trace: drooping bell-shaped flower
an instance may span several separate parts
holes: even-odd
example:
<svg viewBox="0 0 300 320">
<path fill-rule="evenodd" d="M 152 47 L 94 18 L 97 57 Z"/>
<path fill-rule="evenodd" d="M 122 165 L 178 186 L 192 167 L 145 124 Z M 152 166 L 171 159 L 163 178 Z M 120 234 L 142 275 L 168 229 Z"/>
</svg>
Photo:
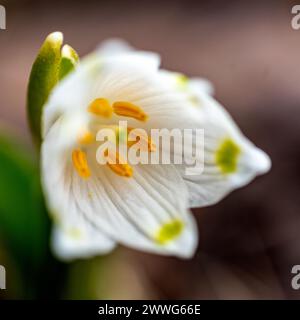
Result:
<svg viewBox="0 0 300 320">
<path fill-rule="evenodd" d="M 146 251 L 188 258 L 194 254 L 198 241 L 197 228 L 189 207 L 210 205 L 220 200 L 231 191 L 248 183 L 257 175 L 269 171 L 270 161 L 267 155 L 245 138 L 228 114 L 211 95 L 213 90 L 209 82 L 202 79 L 189 79 L 179 74 L 159 69 L 160 59 L 156 53 L 135 51 L 123 42 L 109 42 L 81 61 L 77 68 L 55 86 L 44 108 L 42 119 L 42 139 L 41 156 L 43 185 L 49 209 L 55 221 L 53 239 L 55 252 L 62 258 L 84 257 L 111 251 L 117 243 Z M 125 138 L 137 127 L 150 134 L 139 141 L 149 153 L 166 150 L 151 140 L 150 133 L 152 129 L 181 129 L 204 129 L 204 136 L 199 159 L 203 165 L 187 169 L 186 163 L 155 164 L 132 163 L 129 158 L 124 161 L 119 153 L 115 153 L 116 162 L 100 164 L 96 155 L 100 144 L 97 140 L 98 130 L 110 128 L 119 139 L 123 134 L 119 124 L 121 120 L 127 123 Z M 175 154 L 176 150 L 171 148 L 171 153 Z"/>
</svg>

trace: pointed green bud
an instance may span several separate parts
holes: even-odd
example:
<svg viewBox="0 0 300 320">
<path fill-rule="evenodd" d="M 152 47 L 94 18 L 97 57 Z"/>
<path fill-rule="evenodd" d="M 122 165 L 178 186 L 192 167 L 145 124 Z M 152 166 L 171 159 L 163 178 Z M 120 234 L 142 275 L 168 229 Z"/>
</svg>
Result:
<svg viewBox="0 0 300 320">
<path fill-rule="evenodd" d="M 79 59 L 78 55 L 74 49 L 70 46 L 68 45 L 64 45 L 62 49 L 61 58 L 60 68 L 59 77 L 60 81 L 62 79 L 68 74 L 75 69 L 75 68 L 78 63 Z"/>
<path fill-rule="evenodd" d="M 32 67 L 29 82 L 27 96 L 27 113 L 30 126 L 33 137 L 38 146 L 40 145 L 41 137 L 41 121 L 42 109 L 49 96 L 50 92 L 59 80 L 59 74 L 61 58 L 61 48 L 63 41 L 63 34 L 59 32 L 54 32 L 48 36 L 40 49 L 39 53 Z"/>
</svg>

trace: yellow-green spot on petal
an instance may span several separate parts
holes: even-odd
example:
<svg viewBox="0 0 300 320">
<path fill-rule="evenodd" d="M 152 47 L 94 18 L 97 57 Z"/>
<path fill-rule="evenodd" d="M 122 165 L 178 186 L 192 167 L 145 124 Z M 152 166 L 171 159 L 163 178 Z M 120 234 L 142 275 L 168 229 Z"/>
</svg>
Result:
<svg viewBox="0 0 300 320">
<path fill-rule="evenodd" d="M 237 168 L 238 160 L 241 152 L 240 148 L 232 139 L 228 138 L 227 137 L 220 145 L 216 152 L 216 162 L 222 172 L 222 173 L 227 174 L 236 172 Z"/>
<path fill-rule="evenodd" d="M 186 76 L 182 74 L 178 74 L 176 77 L 176 82 L 178 86 L 182 89 L 188 88 L 187 87 L 189 81 L 189 78 Z"/>
<path fill-rule="evenodd" d="M 180 220 L 176 219 L 167 223 L 166 223 L 160 228 L 155 237 L 156 242 L 162 245 L 166 244 L 171 241 L 177 238 L 182 232 L 184 227 L 184 223 Z"/>
<path fill-rule="evenodd" d="M 76 228 L 71 228 L 67 230 L 67 232 L 68 236 L 72 238 L 73 239 L 80 239 L 83 235 L 80 229 Z"/>
</svg>

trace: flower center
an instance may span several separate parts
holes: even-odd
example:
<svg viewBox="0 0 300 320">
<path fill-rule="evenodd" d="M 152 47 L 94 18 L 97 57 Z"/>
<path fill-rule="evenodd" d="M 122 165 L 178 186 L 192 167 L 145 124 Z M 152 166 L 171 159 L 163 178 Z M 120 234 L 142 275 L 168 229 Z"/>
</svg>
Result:
<svg viewBox="0 0 300 320">
<path fill-rule="evenodd" d="M 72 159 L 73 165 L 77 172 L 78 172 L 79 176 L 83 178 L 87 178 L 91 175 L 87 160 L 86 153 L 78 149 L 72 151 Z"/>
<path fill-rule="evenodd" d="M 102 97 L 93 100 L 87 107 L 87 111 L 92 114 L 105 118 L 111 118 L 113 114 L 136 119 L 136 120 L 144 122 L 148 120 L 148 115 L 138 106 L 130 102 L 124 101 L 116 101 L 111 104 L 108 99 Z M 138 142 L 140 150 L 152 152 L 156 150 L 156 146 L 151 139 L 144 135 L 137 132 L 139 131 L 132 128 L 127 128 L 127 133 L 125 129 L 125 135 L 127 146 L 130 147 Z M 131 166 L 121 159 L 119 153 L 114 154 L 112 155 L 107 152 L 106 157 L 108 158 L 107 165 L 112 171 L 121 176 L 126 177 L 131 177 L 133 174 L 133 170 Z M 86 154 L 78 148 L 72 152 L 72 158 L 73 164 L 80 177 L 85 178 L 90 177 L 91 173 L 88 164 Z M 95 136 L 88 130 L 82 129 L 78 136 L 77 142 L 81 145 L 91 144 L 95 140 Z M 117 129 L 117 135 L 116 144 L 120 141 L 120 137 L 121 133 Z M 135 139 L 135 141 L 128 141 L 128 135 L 131 134 L 131 139 Z"/>
</svg>

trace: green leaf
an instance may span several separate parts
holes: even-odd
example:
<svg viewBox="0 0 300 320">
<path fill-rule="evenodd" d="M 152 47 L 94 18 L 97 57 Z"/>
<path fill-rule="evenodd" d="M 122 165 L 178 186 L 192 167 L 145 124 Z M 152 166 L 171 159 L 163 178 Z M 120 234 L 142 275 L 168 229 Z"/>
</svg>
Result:
<svg viewBox="0 0 300 320">
<path fill-rule="evenodd" d="M 39 270 L 47 257 L 48 252 L 49 222 L 46 212 L 39 179 L 39 171 L 36 160 L 32 158 L 30 151 L 25 148 L 17 139 L 0 134 L 0 238 L 1 244 L 7 248 L 23 275 L 24 283 L 24 287 L 28 291 L 25 296 L 31 296 L 38 284 L 36 284 Z"/>
<path fill-rule="evenodd" d="M 62 54 L 61 58 L 60 67 L 59 79 L 61 80 L 62 79 L 68 74 L 75 69 L 75 68 L 78 63 L 79 59 L 78 55 L 74 49 L 70 46 L 68 45 L 64 45 L 62 50 Z"/>
<path fill-rule="evenodd" d="M 42 109 L 49 96 L 51 91 L 58 81 L 59 77 L 61 57 L 61 48 L 63 41 L 63 35 L 59 32 L 54 32 L 47 37 L 39 52 L 39 53 L 32 67 L 28 88 L 27 99 L 27 110 L 28 118 L 33 137 L 38 146 L 39 146 L 41 139 L 41 121 Z"/>
</svg>

